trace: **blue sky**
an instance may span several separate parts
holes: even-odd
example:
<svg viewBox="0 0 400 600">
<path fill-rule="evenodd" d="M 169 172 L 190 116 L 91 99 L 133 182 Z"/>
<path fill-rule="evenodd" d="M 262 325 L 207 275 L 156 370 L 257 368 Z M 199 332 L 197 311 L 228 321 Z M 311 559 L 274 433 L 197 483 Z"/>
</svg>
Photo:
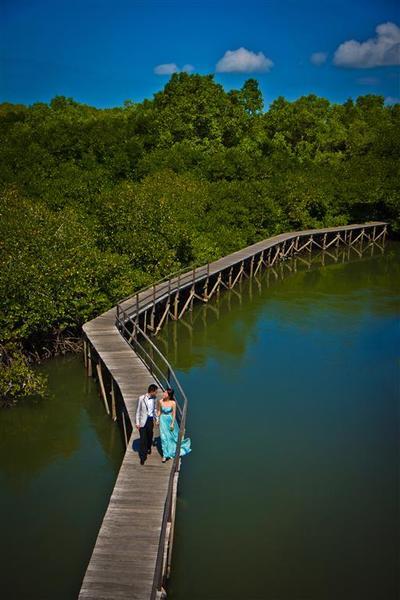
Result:
<svg viewBox="0 0 400 600">
<path fill-rule="evenodd" d="M 97 0 L 1 0 L 0 62 L 0 101 L 30 103 L 49 100 L 56 95 L 71 96 L 78 101 L 101 107 L 120 105 L 126 99 L 137 101 L 150 97 L 168 82 L 169 75 L 155 73 L 185 68 L 202 74 L 215 73 L 216 80 L 227 88 L 240 87 L 248 77 L 257 77 L 267 105 L 280 94 L 291 100 L 305 94 L 314 93 L 338 102 L 367 93 L 383 94 L 390 101 L 399 97 L 400 2 L 390 0 L 228 0 Z"/>
</svg>

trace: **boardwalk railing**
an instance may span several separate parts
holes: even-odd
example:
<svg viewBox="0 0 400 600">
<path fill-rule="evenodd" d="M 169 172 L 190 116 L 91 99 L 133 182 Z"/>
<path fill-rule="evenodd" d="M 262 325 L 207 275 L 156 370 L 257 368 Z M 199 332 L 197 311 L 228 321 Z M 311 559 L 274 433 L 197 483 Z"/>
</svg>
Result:
<svg viewBox="0 0 400 600">
<path fill-rule="evenodd" d="M 120 302 L 116 310 L 123 311 L 131 321 L 136 323 L 145 334 L 149 332 L 153 335 L 158 333 L 168 319 L 179 320 L 187 310 L 191 310 L 195 301 L 208 302 L 214 294 L 218 294 L 221 288 L 231 289 L 245 277 L 254 277 L 262 267 L 272 267 L 275 263 L 304 252 L 311 252 L 314 248 L 325 251 L 343 244 L 350 248 L 365 244 L 376 244 L 381 237 L 384 241 L 387 231 L 387 224 L 383 222 L 373 222 L 364 224 L 285 233 L 267 239 L 247 247 L 219 260 L 200 266 L 192 266 L 172 274 Z"/>
<path fill-rule="evenodd" d="M 164 390 L 170 386 L 174 389 L 177 402 L 179 431 L 175 455 L 169 479 L 161 529 L 159 546 L 157 556 L 151 600 L 155 600 L 158 592 L 162 589 L 165 575 L 169 573 L 171 561 L 173 536 L 171 530 L 174 525 L 174 516 L 178 473 L 179 469 L 181 445 L 185 432 L 187 409 L 187 397 L 172 367 L 166 358 L 152 341 L 131 318 L 120 305 L 117 305 L 116 321 L 118 329 L 128 343 L 145 364 L 154 378 Z M 128 322 L 133 329 L 127 327 Z"/>
</svg>

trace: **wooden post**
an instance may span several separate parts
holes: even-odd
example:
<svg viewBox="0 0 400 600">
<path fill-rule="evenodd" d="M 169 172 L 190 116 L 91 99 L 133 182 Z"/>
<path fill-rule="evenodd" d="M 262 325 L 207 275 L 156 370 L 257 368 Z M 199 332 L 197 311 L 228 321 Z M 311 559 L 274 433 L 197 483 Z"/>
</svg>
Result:
<svg viewBox="0 0 400 600">
<path fill-rule="evenodd" d="M 256 276 L 260 268 L 264 261 L 264 250 L 263 250 L 260 255 L 260 257 L 254 273 L 254 276 Z"/>
<path fill-rule="evenodd" d="M 240 278 L 241 278 L 243 271 L 243 261 L 241 265 L 241 266 L 237 275 L 231 284 L 231 288 L 233 288 L 236 284 L 239 279 Z"/>
<path fill-rule="evenodd" d="M 362 228 L 361 235 L 361 253 L 363 249 L 363 244 L 365 233 L 365 228 Z"/>
<path fill-rule="evenodd" d="M 208 299 L 210 299 L 214 294 L 218 287 L 219 287 L 221 278 L 221 273 L 219 273 L 217 279 L 217 280 L 211 290 L 209 294 L 208 295 Z"/>
<path fill-rule="evenodd" d="M 174 300 L 174 317 L 176 321 L 178 319 L 179 311 L 179 307 L 180 287 L 180 274 L 178 274 L 177 289 Z"/>
<path fill-rule="evenodd" d="M 155 330 L 155 334 L 158 334 L 163 324 L 169 313 L 170 307 L 169 300 L 168 298 L 164 312 Z"/>
<path fill-rule="evenodd" d="M 116 412 L 116 400 L 115 396 L 114 381 L 112 377 L 111 380 L 111 406 L 112 420 L 115 421 L 116 421 L 117 417 Z"/>
<path fill-rule="evenodd" d="M 233 267 L 231 267 L 229 272 L 228 281 L 228 287 L 231 288 L 232 286 L 232 273 Z"/>
<path fill-rule="evenodd" d="M 326 248 L 326 243 L 327 233 L 325 233 L 323 237 L 323 250 L 327 249 Z"/>
<path fill-rule="evenodd" d="M 313 236 L 311 233 L 309 241 L 310 242 L 309 245 L 308 250 L 311 254 L 313 242 Z"/>
<path fill-rule="evenodd" d="M 189 309 L 191 313 L 193 310 L 193 306 L 195 291 L 195 277 L 196 267 L 193 268 L 192 282 L 191 299 Z"/>
<path fill-rule="evenodd" d="M 250 265 L 250 277 L 254 276 L 253 275 L 254 265 L 254 254 L 251 258 Z"/>
<path fill-rule="evenodd" d="M 124 435 L 125 445 L 126 449 L 128 445 L 127 428 L 126 430 L 125 414 L 124 410 L 122 410 L 122 415 L 123 429 Z"/>
<path fill-rule="evenodd" d="M 374 254 L 374 247 L 375 245 L 372 240 L 372 243 L 370 245 L 371 248 L 370 253 L 371 258 Z"/>
<path fill-rule="evenodd" d="M 168 302 L 167 300 L 168 311 L 166 319 L 168 323 L 170 314 L 171 298 L 171 280 L 169 277 L 168 284 Z"/>
<path fill-rule="evenodd" d="M 83 351 L 84 361 L 85 369 L 87 370 L 88 365 L 87 354 L 87 342 L 84 338 L 83 343 Z"/>
<path fill-rule="evenodd" d="M 295 242 L 293 241 L 292 241 L 289 246 L 287 250 L 285 251 L 284 256 L 284 257 L 286 256 L 293 255 L 293 247 Z"/>
<path fill-rule="evenodd" d="M 88 366 L 87 370 L 89 378 L 90 376 L 91 378 L 93 374 L 92 369 L 92 363 L 91 350 L 91 346 L 89 341 L 88 348 Z"/>
<path fill-rule="evenodd" d="M 109 407 L 108 405 L 106 393 L 103 380 L 101 366 L 100 362 L 99 361 L 96 365 L 97 372 L 102 395 L 106 411 L 109 416 L 110 413 Z"/>
<path fill-rule="evenodd" d="M 153 299 L 153 303 L 151 311 L 150 321 L 150 325 L 151 331 L 154 331 L 155 323 L 155 284 L 153 284 L 153 290 L 152 295 Z"/>
<path fill-rule="evenodd" d="M 273 265 L 277 259 L 280 254 L 280 244 L 278 244 L 277 247 L 275 255 L 271 262 L 270 261 L 269 266 L 273 266 Z"/>
<path fill-rule="evenodd" d="M 193 300 L 193 292 L 192 289 L 187 300 L 183 307 L 178 316 L 178 319 L 180 319 L 188 307 L 189 305 Z"/>
<path fill-rule="evenodd" d="M 176 292 L 174 300 L 174 320 L 176 320 L 178 319 L 179 301 L 179 288 Z"/>
<path fill-rule="evenodd" d="M 209 276 L 209 263 L 207 263 L 207 277 L 204 285 L 203 292 L 203 298 L 206 302 L 208 299 L 208 294 Z"/>
</svg>

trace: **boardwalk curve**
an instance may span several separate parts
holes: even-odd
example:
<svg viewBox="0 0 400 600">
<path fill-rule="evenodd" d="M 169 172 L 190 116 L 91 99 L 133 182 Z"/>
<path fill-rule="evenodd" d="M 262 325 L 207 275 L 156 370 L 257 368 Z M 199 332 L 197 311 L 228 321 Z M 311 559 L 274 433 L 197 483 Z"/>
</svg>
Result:
<svg viewBox="0 0 400 600">
<path fill-rule="evenodd" d="M 388 225 L 382 221 L 363 224 L 286 233 L 259 242 L 207 265 L 188 269 L 167 278 L 137 293 L 98 317 L 84 324 L 84 359 L 88 374 L 97 376 L 105 409 L 113 420 L 118 421 L 125 439 L 126 451 L 82 584 L 78 599 L 97 600 L 153 600 L 166 596 L 165 588 L 170 569 L 180 460 L 178 456 L 172 461 L 162 465 L 159 453 L 154 450 L 144 466 L 140 465 L 135 448 L 138 442 L 138 433 L 134 427 L 137 397 L 155 380 L 162 388 L 171 383 L 177 394 L 181 441 L 185 431 L 187 399 L 171 366 L 152 342 L 150 335 L 156 335 L 168 319 L 178 320 L 197 302 L 207 302 L 223 288 L 231 289 L 244 277 L 256 276 L 260 269 L 267 269 L 279 261 L 316 248 L 328 253 L 330 248 L 341 244 L 351 247 L 376 244 L 385 239 Z"/>
</svg>

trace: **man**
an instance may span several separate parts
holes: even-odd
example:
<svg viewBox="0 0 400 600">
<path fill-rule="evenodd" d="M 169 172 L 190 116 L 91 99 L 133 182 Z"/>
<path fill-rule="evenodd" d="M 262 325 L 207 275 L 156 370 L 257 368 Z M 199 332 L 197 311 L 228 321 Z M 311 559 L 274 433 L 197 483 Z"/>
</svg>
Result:
<svg viewBox="0 0 400 600">
<path fill-rule="evenodd" d="M 149 385 L 147 394 L 145 394 L 139 397 L 136 412 L 136 427 L 140 434 L 140 449 L 139 447 L 140 464 L 144 465 L 147 455 L 151 453 L 153 438 L 154 421 L 156 418 L 156 399 L 158 387 L 154 384 Z"/>
</svg>

